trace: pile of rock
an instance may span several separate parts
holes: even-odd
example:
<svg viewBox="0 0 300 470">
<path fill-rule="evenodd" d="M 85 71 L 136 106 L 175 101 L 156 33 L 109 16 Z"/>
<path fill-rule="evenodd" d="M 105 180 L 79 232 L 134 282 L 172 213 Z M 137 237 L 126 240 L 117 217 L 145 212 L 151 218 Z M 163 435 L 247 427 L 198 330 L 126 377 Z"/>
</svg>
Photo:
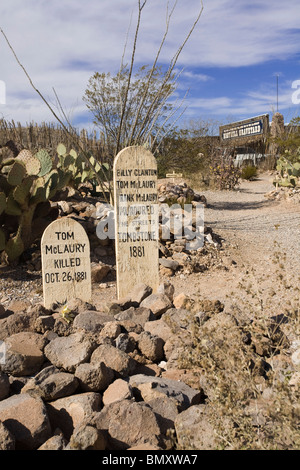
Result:
<svg viewBox="0 0 300 470">
<path fill-rule="evenodd" d="M 279 187 L 265 194 L 265 197 L 269 200 L 281 201 L 285 201 L 289 203 L 298 204 L 300 203 L 300 188 L 289 188 Z"/>
<path fill-rule="evenodd" d="M 201 195 L 188 186 L 186 182 L 182 182 L 178 184 L 169 182 L 165 183 L 158 184 L 158 200 L 160 203 L 177 204 L 182 205 L 186 204 L 190 204 L 194 205 L 199 202 L 205 205 L 206 207 L 207 201 L 204 195 Z"/>
<path fill-rule="evenodd" d="M 188 358 L 187 352 L 195 349 L 193 333 L 195 326 L 206 329 L 204 338 L 209 338 L 210 331 L 221 342 L 232 329 L 244 338 L 246 325 L 238 323 L 236 318 L 224 312 L 224 306 L 218 301 L 195 301 L 182 294 L 174 297 L 174 287 L 168 282 L 164 282 L 155 295 L 147 285 L 138 285 L 128 298 L 103 305 L 102 311 L 97 311 L 94 306 L 75 299 L 67 304 L 75 317 L 73 321 L 66 320 L 58 309 L 47 310 L 40 305 L 16 312 L 1 307 L 0 330 L 1 345 L 0 396 L 0 449 L 60 450 L 69 449 L 95 450 L 154 449 L 173 449 L 175 437 L 181 448 L 211 449 L 215 447 L 215 433 L 209 421 L 209 404 L 207 399 L 213 391 L 205 380 L 206 371 L 190 370 L 182 365 Z M 263 338 L 246 339 L 254 361 L 274 348 L 274 339 Z M 290 376 L 290 386 L 296 386 L 300 355 L 299 344 L 289 361 L 294 371 Z M 266 370 L 263 366 L 254 372 L 260 381 L 264 381 Z M 277 342 L 288 341 L 277 325 Z M 268 387 L 264 385 L 260 385 L 263 391 Z"/>
</svg>

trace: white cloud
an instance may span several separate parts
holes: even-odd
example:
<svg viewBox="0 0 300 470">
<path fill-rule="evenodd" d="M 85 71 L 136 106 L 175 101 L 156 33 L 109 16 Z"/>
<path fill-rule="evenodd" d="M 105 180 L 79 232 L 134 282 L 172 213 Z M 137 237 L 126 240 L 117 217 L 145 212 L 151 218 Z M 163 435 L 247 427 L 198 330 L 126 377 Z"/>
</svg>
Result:
<svg viewBox="0 0 300 470">
<path fill-rule="evenodd" d="M 137 0 L 50 0 L 11 0 L 0 4 L 0 26 L 4 29 L 18 56 L 28 71 L 35 85 L 47 97 L 53 97 L 52 86 L 56 89 L 66 110 L 73 110 L 74 119 L 83 120 L 86 112 L 81 100 L 89 77 L 96 71 L 116 71 L 119 67 L 131 14 L 132 26 L 129 32 L 128 49 L 125 59 L 129 60 L 137 11 Z M 298 0 L 291 0 L 287 3 L 280 0 L 253 0 L 249 2 L 245 0 L 204 0 L 204 12 L 197 27 L 183 51 L 178 64 L 178 68 L 184 67 L 179 90 L 212 81 L 213 77 L 200 71 L 202 66 L 227 67 L 236 67 L 252 65 L 276 58 L 283 59 L 299 52 L 299 37 L 300 12 Z M 50 120 L 52 115 L 31 88 L 26 78 L 1 35 L 0 40 L 1 80 L 5 81 L 7 90 L 6 106 L 0 105 L 0 113 L 9 119 L 24 122 L 32 120 Z M 144 10 L 136 55 L 137 61 L 141 64 L 152 63 L 165 28 L 166 8 L 167 0 L 149 0 Z M 181 43 L 199 11 L 200 0 L 179 1 L 171 21 L 169 34 L 161 56 L 163 62 L 168 63 Z M 218 98 L 223 93 L 216 89 L 216 96 L 212 99 L 204 98 L 190 104 L 195 108 L 208 110 L 213 107 L 227 111 L 232 106 L 238 111 L 255 104 L 260 108 L 265 103 L 271 104 L 269 98 L 249 96 L 242 101 L 224 97 Z"/>
</svg>

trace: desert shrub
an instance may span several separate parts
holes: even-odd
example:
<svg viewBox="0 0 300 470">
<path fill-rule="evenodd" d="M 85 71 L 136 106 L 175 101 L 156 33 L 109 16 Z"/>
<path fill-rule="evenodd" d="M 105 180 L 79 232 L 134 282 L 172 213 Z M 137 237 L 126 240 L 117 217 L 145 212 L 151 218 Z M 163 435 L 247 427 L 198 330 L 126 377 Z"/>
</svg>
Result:
<svg viewBox="0 0 300 470">
<path fill-rule="evenodd" d="M 241 178 L 246 180 L 250 180 L 254 179 L 257 175 L 257 169 L 256 167 L 251 165 L 248 165 L 243 168 L 242 167 L 241 174 Z"/>
<path fill-rule="evenodd" d="M 210 170 L 211 178 L 212 182 L 217 189 L 222 190 L 232 190 L 236 188 L 240 181 L 241 174 L 241 170 L 239 168 L 235 167 L 233 158 L 231 155 L 221 154 L 217 154 L 212 158 L 210 166 Z"/>
</svg>

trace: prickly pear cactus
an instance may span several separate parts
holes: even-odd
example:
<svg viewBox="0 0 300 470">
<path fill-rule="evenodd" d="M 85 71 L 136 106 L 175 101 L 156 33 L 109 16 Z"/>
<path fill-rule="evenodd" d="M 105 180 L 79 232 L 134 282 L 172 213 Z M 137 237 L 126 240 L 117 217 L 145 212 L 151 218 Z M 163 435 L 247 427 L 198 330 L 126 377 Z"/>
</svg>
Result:
<svg viewBox="0 0 300 470">
<path fill-rule="evenodd" d="M 56 155 L 50 155 L 45 149 L 41 149 L 33 155 L 29 150 L 23 149 L 13 158 L 6 159 L 0 158 L 0 252 L 4 253 L 8 262 L 15 260 L 30 246 L 34 240 L 33 230 L 32 230 L 36 209 L 39 204 L 44 204 L 53 198 L 57 192 L 69 185 L 76 188 L 82 183 L 89 181 L 96 187 L 95 171 L 106 179 L 110 168 L 99 163 L 89 154 L 90 168 L 85 157 L 79 154 L 73 149 L 69 151 L 62 143 L 57 146 Z M 7 230 L 3 230 L 7 216 L 16 220 L 17 230 L 13 233 L 7 233 Z M 39 223 L 40 227 L 44 225 Z"/>
<path fill-rule="evenodd" d="M 276 170 L 277 168 L 277 176 L 272 183 L 276 186 L 291 188 L 295 188 L 296 186 L 300 186 L 300 162 L 292 163 L 288 161 L 284 156 L 278 159 Z"/>
<path fill-rule="evenodd" d="M 53 168 L 53 160 L 46 150 L 41 149 L 33 156 L 29 150 L 23 150 L 14 158 L 0 161 L 0 181 L 1 185 L 0 200 L 0 252 L 4 252 L 5 258 L 8 262 L 13 261 L 19 258 L 23 251 L 30 247 L 33 241 L 32 226 L 36 209 L 39 204 L 46 202 L 55 195 L 57 191 L 68 185 L 73 173 L 67 168 L 60 169 Z M 15 233 L 7 233 L 7 230 L 2 230 L 7 226 L 6 221 L 6 217 L 12 217 L 16 220 L 17 230 Z"/>
</svg>

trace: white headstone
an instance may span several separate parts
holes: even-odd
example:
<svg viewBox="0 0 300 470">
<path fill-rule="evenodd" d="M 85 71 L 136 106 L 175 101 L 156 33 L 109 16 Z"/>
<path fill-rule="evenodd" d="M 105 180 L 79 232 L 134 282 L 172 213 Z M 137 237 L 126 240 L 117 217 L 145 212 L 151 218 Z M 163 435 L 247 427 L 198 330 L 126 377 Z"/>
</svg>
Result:
<svg viewBox="0 0 300 470">
<path fill-rule="evenodd" d="M 137 284 L 142 282 L 150 286 L 155 292 L 159 284 L 158 222 L 157 166 L 156 160 L 150 151 L 137 146 L 124 148 L 117 156 L 114 163 L 114 196 L 116 228 L 115 240 L 116 250 L 117 280 L 118 299 L 125 298 Z"/>
<path fill-rule="evenodd" d="M 44 307 L 49 308 L 54 302 L 63 305 L 69 300 L 73 298 L 77 298 L 87 302 L 91 301 L 91 279 L 90 248 L 88 236 L 80 223 L 73 219 L 68 217 L 64 217 L 53 222 L 46 228 L 42 237 L 41 244 L 42 268 L 44 300 Z"/>
</svg>

